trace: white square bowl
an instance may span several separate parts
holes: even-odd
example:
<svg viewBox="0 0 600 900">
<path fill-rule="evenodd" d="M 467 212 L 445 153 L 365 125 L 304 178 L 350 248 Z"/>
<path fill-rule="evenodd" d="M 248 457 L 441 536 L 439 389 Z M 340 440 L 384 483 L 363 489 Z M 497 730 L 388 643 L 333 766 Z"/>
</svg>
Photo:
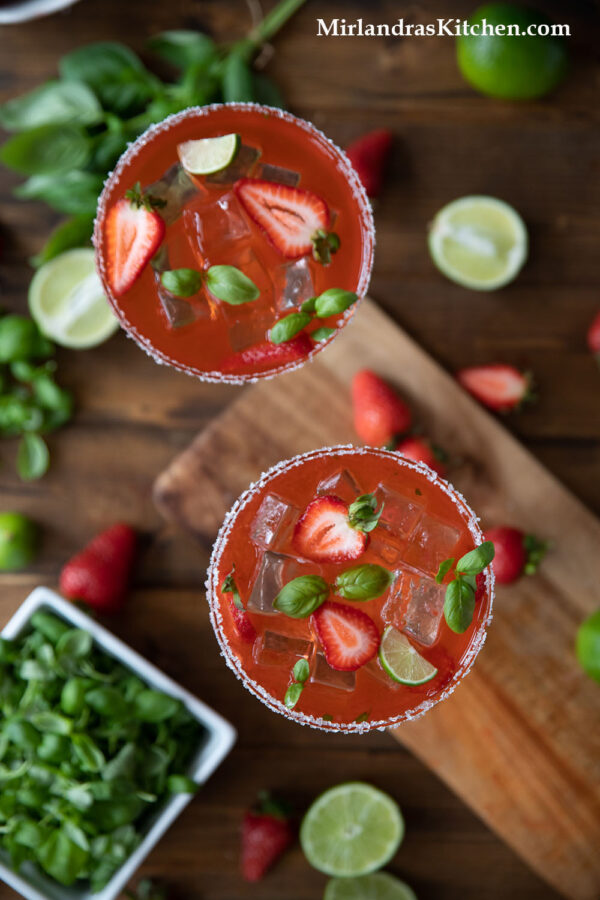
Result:
<svg viewBox="0 0 600 900">
<path fill-rule="evenodd" d="M 205 729 L 205 737 L 187 772 L 189 776 L 200 785 L 205 782 L 232 748 L 236 738 L 236 731 L 228 722 L 92 619 L 54 592 L 44 587 L 39 587 L 30 594 L 0 633 L 3 638 L 14 639 L 26 630 L 33 613 L 40 608 L 48 609 L 74 627 L 87 630 L 92 636 L 96 645 L 120 662 L 152 687 L 180 700 Z M 31 864 L 26 863 L 18 874 L 10 868 L 9 856 L 0 850 L 0 878 L 28 900 L 114 900 L 151 850 L 192 798 L 190 794 L 178 794 L 165 801 L 146 823 L 141 843 L 117 871 L 109 883 L 97 893 L 75 888 L 67 888 L 52 880 Z"/>
</svg>

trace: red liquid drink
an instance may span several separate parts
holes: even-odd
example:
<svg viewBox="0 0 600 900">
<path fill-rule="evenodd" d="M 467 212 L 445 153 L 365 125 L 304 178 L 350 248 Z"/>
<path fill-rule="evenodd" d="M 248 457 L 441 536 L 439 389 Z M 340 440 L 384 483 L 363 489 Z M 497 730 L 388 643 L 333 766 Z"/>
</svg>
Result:
<svg viewBox="0 0 600 900">
<path fill-rule="evenodd" d="M 339 447 L 311 452 L 276 465 L 240 497 L 226 518 L 213 549 L 207 584 L 212 623 L 226 661 L 251 692 L 273 709 L 299 722 L 327 730 L 362 731 L 397 724 L 420 715 L 451 692 L 471 666 L 485 638 L 485 631 L 491 617 L 494 578 L 489 567 L 478 577 L 473 622 L 460 634 L 449 629 L 443 611 L 446 586 L 454 574 L 449 572 L 441 585 L 434 579 L 441 563 L 449 557 L 457 560 L 484 541 L 477 519 L 458 492 L 424 465 L 413 463 L 392 452 L 369 448 Z M 425 660 L 434 674 L 423 684 L 400 684 L 387 673 L 373 647 L 368 661 L 350 672 L 333 652 L 321 617 L 324 610 L 337 612 L 339 603 L 370 619 L 367 631 L 377 644 L 390 627 Z M 274 600 L 291 580 L 306 575 L 317 576 L 329 585 L 326 602 L 312 614 L 296 618 L 274 608 Z M 340 575 L 357 566 L 389 571 L 391 583 L 374 599 L 350 600 L 338 591 Z M 382 513 L 375 528 L 364 535 L 327 521 L 328 510 L 347 509 L 363 494 L 373 494 Z M 307 660 L 304 685 L 293 708 L 285 705 L 297 660 Z M 225 578 L 232 572 L 244 611 L 235 610 L 230 592 L 222 590 Z M 340 542 L 354 554 L 352 560 L 328 558 L 332 546 Z M 324 509 L 324 519 L 319 522 L 316 511 Z M 310 541 L 305 541 L 308 522 Z"/>
<path fill-rule="evenodd" d="M 373 259 L 374 234 L 371 210 L 364 190 L 346 156 L 312 125 L 280 110 L 249 104 L 228 104 L 188 109 L 148 129 L 121 157 L 100 198 L 94 238 L 99 272 L 107 295 L 125 330 L 154 358 L 205 380 L 238 383 L 272 375 L 294 367 L 321 350 L 354 314 L 356 304 L 338 315 L 312 320 L 295 343 L 270 344 L 269 331 L 278 320 L 298 310 L 304 301 L 334 287 L 353 292 L 361 298 L 367 290 Z M 295 258 L 285 257 L 240 200 L 240 184 L 247 179 L 317 195 L 326 205 L 329 228 L 339 236 L 339 248 L 327 266 L 315 260 L 309 252 Z M 114 254 L 106 228 L 113 208 L 138 181 L 144 193 L 163 203 L 155 210 L 167 226 L 160 246 L 134 283 L 121 295 L 111 283 L 110 272 Z M 166 270 L 193 268 L 205 273 L 210 266 L 234 266 L 248 276 L 260 291 L 259 299 L 243 305 L 227 305 L 204 288 L 188 299 L 171 295 L 162 285 L 161 274 Z M 235 133 L 240 136 L 240 149 L 227 168 L 210 176 L 189 175 L 178 160 L 178 144 Z M 334 328 L 333 336 L 317 341 L 309 336 L 320 327 Z"/>
</svg>

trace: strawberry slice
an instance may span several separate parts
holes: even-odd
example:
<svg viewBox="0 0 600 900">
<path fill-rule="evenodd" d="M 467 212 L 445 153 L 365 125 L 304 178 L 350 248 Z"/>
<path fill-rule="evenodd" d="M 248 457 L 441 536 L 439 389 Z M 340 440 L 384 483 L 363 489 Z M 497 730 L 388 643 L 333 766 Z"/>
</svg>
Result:
<svg viewBox="0 0 600 900">
<path fill-rule="evenodd" d="M 376 656 L 380 642 L 380 634 L 373 620 L 365 613 L 355 607 L 326 600 L 312 615 L 311 619 L 324 652 L 327 661 L 331 668 L 341 671 L 355 671 Z"/>
<path fill-rule="evenodd" d="M 220 368 L 223 373 L 236 373 L 249 368 L 253 370 L 269 367 L 274 368 L 305 358 L 313 348 L 313 344 L 310 338 L 306 333 L 302 333 L 292 340 L 279 344 L 267 342 L 260 343 L 227 357 L 221 364 Z"/>
<path fill-rule="evenodd" d="M 392 146 L 393 134 L 387 129 L 378 129 L 359 137 L 346 148 L 346 153 L 355 169 L 369 197 L 374 198 L 378 196 L 382 187 L 386 164 Z"/>
<path fill-rule="evenodd" d="M 312 252 L 315 259 L 326 264 L 330 261 L 330 254 L 335 253 L 339 245 L 338 235 L 328 234 L 330 215 L 329 208 L 322 198 L 310 191 L 260 179 L 244 178 L 234 183 L 234 192 L 247 213 L 263 230 L 274 247 L 286 258 L 297 258 Z"/>
<path fill-rule="evenodd" d="M 466 368 L 459 371 L 456 376 L 460 384 L 470 393 L 484 405 L 497 412 L 509 412 L 534 399 L 531 390 L 531 376 L 518 370 L 512 366 L 504 364 L 490 364 L 481 366 Z"/>
<path fill-rule="evenodd" d="M 294 546 L 303 557 L 320 562 L 333 562 L 357 559 L 365 550 L 370 539 L 367 534 L 350 525 L 349 509 L 346 503 L 337 497 L 328 495 L 316 499 L 309 503 L 295 527 L 293 538 Z"/>
<path fill-rule="evenodd" d="M 153 208 L 161 203 L 150 196 L 144 196 L 138 184 L 131 190 L 109 210 L 106 221 L 106 248 L 108 279 L 112 294 L 116 297 L 120 297 L 126 293 L 140 276 L 146 265 L 156 252 L 162 241 L 165 233 L 165 222 Z"/>
</svg>

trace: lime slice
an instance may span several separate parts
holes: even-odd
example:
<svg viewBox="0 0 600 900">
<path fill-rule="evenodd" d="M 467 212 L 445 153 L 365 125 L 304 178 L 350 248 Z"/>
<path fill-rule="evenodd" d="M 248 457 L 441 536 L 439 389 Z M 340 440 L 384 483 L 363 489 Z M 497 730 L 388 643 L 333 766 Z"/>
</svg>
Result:
<svg viewBox="0 0 600 900">
<path fill-rule="evenodd" d="M 315 800 L 305 815 L 300 830 L 300 841 L 307 860 L 315 868 L 332 876 L 353 877 L 370 873 L 384 866 L 396 852 L 404 836 L 404 822 L 398 805 L 386 794 L 368 784 L 360 782 L 348 782 L 328 790 Z"/>
<path fill-rule="evenodd" d="M 491 290 L 501 287 L 514 279 L 527 258 L 528 238 L 525 224 L 517 212 L 509 205 L 493 197 L 478 195 L 458 199 L 445 206 L 437 213 L 429 232 L 429 250 L 435 264 L 449 279 L 465 287 L 477 290 Z"/>
<path fill-rule="evenodd" d="M 196 175 L 207 175 L 216 173 L 224 169 L 231 163 L 238 151 L 240 144 L 240 139 L 239 135 L 232 133 L 218 137 L 186 141 L 177 145 L 177 150 L 182 166 L 190 173 Z"/>
<path fill-rule="evenodd" d="M 403 684 L 414 686 L 423 684 L 429 681 L 437 674 L 438 670 L 430 663 L 420 655 L 405 636 L 392 626 L 388 626 L 383 634 L 379 651 L 379 658 L 383 668 L 392 679 Z"/>
<path fill-rule="evenodd" d="M 91 248 L 76 248 L 62 253 L 39 268 L 31 282 L 29 290 L 29 305 L 31 314 L 44 334 L 63 346 L 78 349 L 93 347 L 103 342 L 117 330 L 119 324 L 104 294 L 100 279 L 96 272 L 94 252 Z"/>
<path fill-rule="evenodd" d="M 408 885 L 391 874 L 384 872 L 379 872 L 356 878 L 334 878 L 329 881 L 326 887 L 323 900 L 417 900 L 416 894 Z"/>
</svg>

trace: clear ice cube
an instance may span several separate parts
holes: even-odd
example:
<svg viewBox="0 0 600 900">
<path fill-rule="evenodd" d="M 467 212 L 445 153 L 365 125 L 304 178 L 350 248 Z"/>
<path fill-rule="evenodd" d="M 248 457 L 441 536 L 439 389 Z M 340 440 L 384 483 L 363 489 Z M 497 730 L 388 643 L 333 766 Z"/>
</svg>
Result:
<svg viewBox="0 0 600 900">
<path fill-rule="evenodd" d="M 317 486 L 317 495 L 320 496 L 332 494 L 350 504 L 362 493 L 360 486 L 352 474 L 347 469 L 343 469 L 322 480 Z"/>
<path fill-rule="evenodd" d="M 356 673 L 339 671 L 330 667 L 323 653 L 319 652 L 316 653 L 313 671 L 310 678 L 310 682 L 349 692 L 354 690 L 356 682 Z"/>
<path fill-rule="evenodd" d="M 249 609 L 265 614 L 280 615 L 273 605 L 275 598 L 285 584 L 301 574 L 321 574 L 321 568 L 302 558 L 274 552 L 267 550 L 262 556 L 258 563 L 250 596 L 247 604 Z"/>
<path fill-rule="evenodd" d="M 229 166 L 219 172 L 206 176 L 205 180 L 207 184 L 224 185 L 234 184 L 238 179 L 251 175 L 261 155 L 260 151 L 256 148 L 242 144 L 239 149 L 236 155 Z"/>
<path fill-rule="evenodd" d="M 381 618 L 386 625 L 392 625 L 400 631 L 402 627 L 405 603 L 405 596 L 404 591 L 406 574 L 401 568 L 394 573 L 394 580 L 390 588 L 386 597 L 385 602 L 381 609 Z"/>
<path fill-rule="evenodd" d="M 378 658 L 375 658 L 368 662 L 363 668 L 380 683 L 388 688 L 397 689 L 401 687 L 400 683 L 391 678 L 383 668 Z"/>
<path fill-rule="evenodd" d="M 416 573 L 405 572 L 404 576 L 403 591 L 405 598 L 405 607 L 402 630 L 416 639 L 419 643 L 429 646 L 436 641 L 442 617 L 446 587 L 438 584 L 433 580 Z"/>
<path fill-rule="evenodd" d="M 402 554 L 400 548 L 395 544 L 387 540 L 387 535 L 384 529 L 376 528 L 370 534 L 369 552 L 374 556 L 372 561 L 389 569 L 394 569 L 398 567 L 402 560 Z"/>
<path fill-rule="evenodd" d="M 301 511 L 296 507 L 289 504 L 276 494 L 267 494 L 263 500 L 252 523 L 250 536 L 252 541 L 263 550 L 282 548 L 290 537 L 293 528 Z"/>
<path fill-rule="evenodd" d="M 460 537 L 459 533 L 455 528 L 432 516 L 424 515 L 412 535 L 405 553 L 405 562 L 410 565 L 430 575 L 436 575 L 440 565 L 443 561 L 453 556 Z"/>
<path fill-rule="evenodd" d="M 188 208 L 184 214 L 184 218 L 187 237 L 195 256 L 199 259 L 202 266 L 227 261 L 223 254 L 223 249 L 226 244 L 248 242 L 250 235 L 250 229 L 235 195 L 231 191 L 212 203 L 208 202 L 194 208 Z M 229 250 L 225 249 L 225 257 Z"/>
<path fill-rule="evenodd" d="M 401 541 L 409 538 L 413 532 L 423 512 L 423 508 L 403 495 L 387 487 L 383 484 L 378 484 L 375 494 L 379 506 L 383 505 L 383 510 L 379 522 L 379 526 L 386 531 L 392 540 Z"/>
<path fill-rule="evenodd" d="M 273 285 L 268 271 L 251 248 L 237 248 L 235 259 L 230 262 L 239 268 L 259 289 L 260 295 L 256 300 L 240 305 L 232 305 L 225 302 L 219 302 L 220 311 L 228 329 L 231 348 L 236 352 L 264 341 L 268 338 L 268 333 L 276 318 L 273 303 Z"/>
<path fill-rule="evenodd" d="M 300 181 L 300 173 L 278 166 L 269 164 L 261 163 L 257 169 L 256 176 L 261 179 L 289 186 L 296 187 Z"/>
<path fill-rule="evenodd" d="M 167 248 L 163 246 L 151 261 L 154 274 L 156 289 L 162 311 L 170 328 L 178 328 L 190 324 L 201 318 L 208 318 L 211 313 L 205 300 L 193 303 L 184 298 L 177 297 L 165 289 L 161 280 L 161 274 L 170 268 L 169 255 Z"/>
<path fill-rule="evenodd" d="M 180 164 L 176 163 L 167 170 L 160 179 L 144 188 L 144 192 L 166 202 L 166 205 L 159 210 L 161 216 L 167 225 L 172 224 L 182 213 L 187 203 L 199 192 L 197 187 Z"/>
<path fill-rule="evenodd" d="M 287 666 L 291 669 L 298 658 L 309 656 L 312 648 L 312 643 L 308 640 L 302 638 L 290 636 L 266 630 L 253 645 L 253 658 L 256 663 L 265 666 Z"/>
<path fill-rule="evenodd" d="M 314 296 L 314 286 L 309 263 L 305 256 L 300 259 L 279 267 L 275 274 L 276 301 L 278 309 L 282 312 L 297 308 L 308 299 Z"/>
</svg>

